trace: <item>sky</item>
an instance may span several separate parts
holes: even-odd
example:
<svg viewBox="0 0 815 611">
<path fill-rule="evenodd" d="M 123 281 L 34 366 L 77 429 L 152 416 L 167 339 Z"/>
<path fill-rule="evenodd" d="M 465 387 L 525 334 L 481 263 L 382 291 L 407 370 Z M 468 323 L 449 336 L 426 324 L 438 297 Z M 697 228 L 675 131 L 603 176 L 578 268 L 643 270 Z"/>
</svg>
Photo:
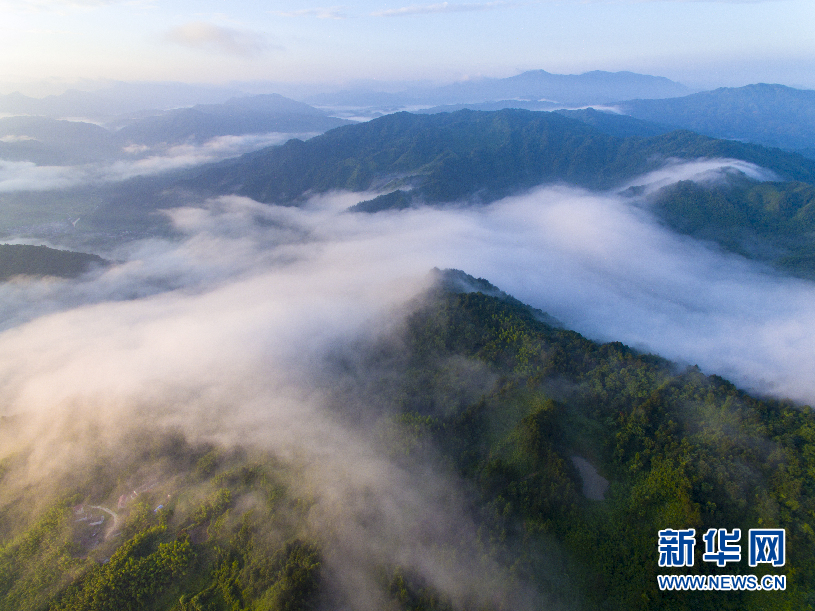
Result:
<svg viewBox="0 0 815 611">
<path fill-rule="evenodd" d="M 505 0 L 483 1 L 372 0 L 342 4 L 311 4 L 287 0 L 274 2 L 203 0 L 0 0 L 0 94 L 16 89 L 35 94 L 36 84 L 50 83 L 52 89 L 82 81 L 87 86 L 108 80 L 214 83 L 265 81 L 343 85 L 359 82 L 417 81 L 439 83 L 483 77 L 508 77 L 529 69 L 542 69 L 553 73 L 576 74 L 591 70 L 628 71 L 665 76 L 699 89 L 767 82 L 815 89 L 815 3 L 810 0 Z"/>
</svg>

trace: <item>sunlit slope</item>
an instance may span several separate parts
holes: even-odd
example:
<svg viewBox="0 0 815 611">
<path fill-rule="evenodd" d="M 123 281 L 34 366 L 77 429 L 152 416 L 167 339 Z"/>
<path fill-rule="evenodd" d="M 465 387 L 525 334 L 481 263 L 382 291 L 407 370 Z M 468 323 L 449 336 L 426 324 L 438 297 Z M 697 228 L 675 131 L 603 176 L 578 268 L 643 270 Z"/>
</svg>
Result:
<svg viewBox="0 0 815 611">
<path fill-rule="evenodd" d="M 463 111 L 433 115 L 393 114 L 362 124 L 339 128 L 304 142 L 293 140 L 282 146 L 261 150 L 206 170 L 184 185 L 222 193 L 236 193 L 264 202 L 295 203 L 306 195 L 335 189 L 392 191 L 397 189 L 410 190 L 411 201 L 433 203 L 467 200 L 487 202 L 543 183 L 560 182 L 593 189 L 608 189 L 664 164 L 668 159 L 731 158 L 747 161 L 777 172 L 785 180 L 815 181 L 815 162 L 796 155 L 731 141 L 717 140 L 689 132 L 675 132 L 651 138 L 617 138 L 576 120 L 552 113 L 508 109 L 494 112 Z"/>
<path fill-rule="evenodd" d="M 436 477 L 447 481 L 447 495 L 463 490 L 463 502 L 444 501 L 442 514 L 411 514 L 411 508 L 383 504 L 375 487 L 344 499 L 334 494 L 373 465 L 370 459 L 328 481 L 317 481 L 309 453 L 279 456 L 273 448 L 227 445 L 196 439 L 146 423 L 111 443 L 103 438 L 58 477 L 31 478 L 32 455 L 23 449 L 0 462 L 0 607 L 7 609 L 319 609 L 340 608 L 443 609 L 723 609 L 806 608 L 815 585 L 813 545 L 815 418 L 808 408 L 748 397 L 723 379 L 615 344 L 596 344 L 499 292 L 489 282 L 446 271 L 429 294 L 412 305 L 396 335 L 370 340 L 359 353 L 332 355 L 338 392 L 334 417 L 364 436 L 407 486 Z M 657 531 L 667 528 L 787 529 L 786 566 L 749 568 L 746 561 L 722 569 L 702 561 L 699 543 L 693 569 L 658 568 Z M 666 572 L 680 574 L 786 574 L 787 590 L 782 592 L 659 592 L 655 575 Z M 611 484 L 598 500 L 589 499 L 574 457 L 584 458 Z M 400 553 L 383 536 L 404 527 L 424 555 Z M 349 407 L 362 395 L 379 409 L 362 421 Z M 25 425 L 22 418 L 1 421 L 6 432 Z M 353 555 L 357 545 L 377 552 L 363 558 Z"/>
</svg>

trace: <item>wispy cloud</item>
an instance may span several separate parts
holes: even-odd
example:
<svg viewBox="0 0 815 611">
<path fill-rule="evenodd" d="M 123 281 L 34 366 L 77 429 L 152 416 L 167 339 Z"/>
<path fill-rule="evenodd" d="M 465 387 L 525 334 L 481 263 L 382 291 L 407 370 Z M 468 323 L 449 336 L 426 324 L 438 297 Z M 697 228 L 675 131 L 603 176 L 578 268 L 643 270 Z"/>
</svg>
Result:
<svg viewBox="0 0 815 611">
<path fill-rule="evenodd" d="M 197 21 L 187 23 L 177 27 L 165 33 L 163 40 L 191 48 L 208 50 L 232 55 L 245 56 L 257 55 L 269 47 L 261 34 L 250 30 L 243 30 L 214 25 L 206 22 Z"/>
<path fill-rule="evenodd" d="M 0 9 L 5 10 L 9 10 L 22 12 L 27 11 L 50 11 L 61 12 L 67 10 L 84 10 L 113 5 L 140 6 L 147 6 L 155 4 L 155 0 L 0 0 Z"/>
<path fill-rule="evenodd" d="M 303 139 L 313 137 L 316 133 L 292 133 L 272 132 L 251 134 L 240 136 L 220 136 L 200 144 L 185 144 L 168 147 L 127 146 L 123 151 L 135 157 L 130 159 L 121 159 L 103 164 L 90 164 L 74 166 L 45 166 L 26 161 L 9 161 L 0 159 L 0 194 L 23 191 L 50 191 L 83 185 L 124 180 L 138 176 L 150 176 L 173 170 L 195 166 L 237 156 L 267 146 L 277 145 L 295 137 Z M 1 141 L 12 141 L 16 138 L 25 139 L 25 136 L 6 136 Z"/>
<path fill-rule="evenodd" d="M 570 0 L 576 4 L 608 4 L 612 3 L 621 4 L 629 4 L 650 3 L 663 2 L 686 3 L 700 3 L 704 2 L 710 4 L 760 4 L 764 3 L 768 4 L 782 2 L 786 0 Z"/>
<path fill-rule="evenodd" d="M 302 9 L 293 11 L 273 11 L 272 14 L 287 17 L 313 17 L 321 19 L 329 19 L 340 20 L 348 18 L 344 11 L 344 7 L 329 7 Z"/>
<path fill-rule="evenodd" d="M 484 11 L 523 6 L 554 3 L 554 0 L 537 0 L 525 2 L 511 1 L 499 1 L 476 3 L 455 3 L 445 2 L 432 4 L 412 5 L 394 9 L 388 9 L 373 12 L 369 15 L 376 17 L 389 17 L 443 13 Z M 784 0 L 556 0 L 560 4 L 629 4 L 663 2 L 686 3 L 696 3 L 701 2 L 727 4 L 747 4 L 776 3 Z"/>
<path fill-rule="evenodd" d="M 75 185 L 81 182 L 83 175 L 81 171 L 75 168 L 64 166 L 39 166 L 31 162 L 23 161 L 10 161 L 0 160 L 0 193 L 4 193 L 16 191 L 43 191 L 67 188 Z"/>
<path fill-rule="evenodd" d="M 465 12 L 472 12 L 498 9 L 518 6 L 521 4 L 516 2 L 496 1 L 495 2 L 479 3 L 457 3 L 453 4 L 446 2 L 436 4 L 418 5 L 413 5 L 401 8 L 378 11 L 371 13 L 372 16 L 381 17 L 388 17 L 440 13 Z"/>
</svg>

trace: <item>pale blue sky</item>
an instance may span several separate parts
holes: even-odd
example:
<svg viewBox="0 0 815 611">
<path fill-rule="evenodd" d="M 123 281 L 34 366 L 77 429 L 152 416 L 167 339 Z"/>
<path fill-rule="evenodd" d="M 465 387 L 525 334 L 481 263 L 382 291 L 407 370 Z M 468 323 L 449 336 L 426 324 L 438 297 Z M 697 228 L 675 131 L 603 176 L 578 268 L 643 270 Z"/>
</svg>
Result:
<svg viewBox="0 0 815 611">
<path fill-rule="evenodd" d="M 64 79 L 179 80 L 193 83 L 263 80 L 295 82 L 349 82 L 357 79 L 450 81 L 481 76 L 507 77 L 528 69 L 542 69 L 556 73 L 578 73 L 596 69 L 614 71 L 625 70 L 666 76 L 693 86 L 740 85 L 757 82 L 774 82 L 815 89 L 815 0 L 704 1 L 700 0 L 628 0 L 448 1 L 376 0 L 339 4 L 285 1 L 209 0 L 0 0 L 0 81 L 19 82 L 31 79 Z"/>
</svg>

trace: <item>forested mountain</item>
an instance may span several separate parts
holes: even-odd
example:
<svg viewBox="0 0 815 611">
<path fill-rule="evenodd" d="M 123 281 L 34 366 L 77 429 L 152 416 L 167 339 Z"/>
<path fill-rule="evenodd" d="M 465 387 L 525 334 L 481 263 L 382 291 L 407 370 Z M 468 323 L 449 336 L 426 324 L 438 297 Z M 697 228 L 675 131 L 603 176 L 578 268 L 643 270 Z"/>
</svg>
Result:
<svg viewBox="0 0 815 611">
<path fill-rule="evenodd" d="M 684 129 L 712 137 L 748 142 L 798 152 L 812 159 L 815 143 L 815 91 L 795 89 L 781 85 L 755 84 L 737 88 L 723 88 L 681 96 L 654 96 L 611 103 L 622 98 L 611 97 L 584 104 L 607 105 L 613 107 L 615 112 L 596 110 L 592 108 L 576 110 L 561 109 L 563 104 L 542 99 L 507 96 L 486 101 L 460 101 L 419 111 L 425 113 L 450 112 L 463 109 L 480 110 L 500 110 L 506 108 L 519 108 L 531 110 L 552 110 L 593 125 L 605 132 L 622 137 L 634 135 L 648 137 L 679 129 Z"/>
<path fill-rule="evenodd" d="M 756 84 L 738 88 L 722 88 L 675 98 L 656 100 L 640 99 L 623 102 L 618 105 L 621 111 L 636 118 L 690 130 L 713 137 L 740 140 L 791 150 L 815 149 L 815 91 L 795 89 L 781 85 Z"/>
<path fill-rule="evenodd" d="M 34 457 L 23 450 L 0 463 L 0 591 L 4 610 L 165 610 L 318 609 L 348 607 L 347 593 L 370 587 L 370 598 L 391 609 L 496 609 L 541 608 L 586 609 L 802 609 L 813 605 L 815 588 L 815 415 L 790 403 L 747 396 L 725 380 L 613 343 L 600 345 L 559 326 L 481 280 L 445 271 L 427 295 L 412 306 L 397 337 L 373 340 L 358 359 L 339 368 L 352 378 L 357 367 L 375 376 L 365 388 L 380 408 L 364 429 L 400 469 L 430 469 L 469 490 L 466 514 L 443 517 L 459 538 L 438 538 L 439 525 L 426 518 L 414 536 L 434 549 L 434 561 L 381 553 L 343 573 L 354 560 L 336 556 L 344 535 L 331 520 L 316 528 L 312 519 L 326 500 L 302 485 L 308 477 L 307 465 L 254 448 L 200 442 L 173 431 L 153 431 L 149 422 L 112 444 L 97 443 L 81 468 L 74 467 L 40 487 L 16 485 Z M 703 545 L 696 545 L 693 567 L 659 568 L 658 531 L 668 527 L 693 528 L 700 534 L 711 528 L 786 528 L 786 564 L 749 568 L 745 558 L 724 568 L 702 560 Z M 786 590 L 760 592 L 660 592 L 656 574 L 687 575 L 785 575 Z M 451 582 L 429 578 L 437 569 L 465 584 L 465 571 L 450 571 L 450 566 L 489 572 L 493 596 L 486 599 Z M 372 496 L 353 500 L 354 528 L 366 528 L 379 520 Z M 455 523 L 475 523 L 475 547 L 464 554 Z M 21 416 L 2 421 L 6 431 L 27 425 Z M 354 418 L 337 400 L 337 418 Z"/>
<path fill-rule="evenodd" d="M 506 109 L 488 112 L 466 110 L 432 115 L 394 114 L 362 124 L 343 127 L 304 142 L 296 140 L 211 166 L 180 185 L 198 193 L 237 193 L 262 202 L 295 205 L 316 193 L 333 190 L 384 191 L 382 195 L 355 205 L 354 211 L 373 212 L 424 204 L 487 203 L 545 183 L 569 184 L 591 189 L 612 189 L 675 160 L 722 159 L 743 160 L 773 172 L 780 181 L 760 183 L 737 172 L 725 181 L 682 182 L 645 197 L 650 209 L 676 230 L 717 242 L 728 250 L 771 263 L 797 275 L 815 276 L 815 246 L 810 219 L 815 162 L 796 154 L 730 140 L 715 139 L 687 131 L 673 131 L 653 123 L 591 110 L 549 113 Z M 642 191 L 634 186 L 627 191 L 636 198 Z"/>
<path fill-rule="evenodd" d="M 543 183 L 559 182 L 595 189 L 606 189 L 661 166 L 669 159 L 730 158 L 745 160 L 774 171 L 787 180 L 815 181 L 815 162 L 796 155 L 743 143 L 714 139 L 689 132 L 673 132 L 649 138 L 612 136 L 580 121 L 552 113 L 507 109 L 493 112 L 463 111 L 430 115 L 396 113 L 366 123 L 338 128 L 306 142 L 292 140 L 282 146 L 264 149 L 212 167 L 185 184 L 190 188 L 245 195 L 262 202 L 295 203 L 309 193 L 319 193 L 334 189 L 405 191 L 405 197 L 416 202 L 434 203 L 464 200 L 487 202 Z"/>
<path fill-rule="evenodd" d="M 338 190 L 381 192 L 379 196 L 356 205 L 355 210 L 370 212 L 428 204 L 488 203 L 545 184 L 564 184 L 599 190 L 619 189 L 642 175 L 677 160 L 720 159 L 744 160 L 774 173 L 777 182 L 760 184 L 743 176 L 725 181 L 688 183 L 647 195 L 651 210 L 678 231 L 717 242 L 726 249 L 766 261 L 798 275 L 815 275 L 815 253 L 808 221 L 811 184 L 815 184 L 815 161 L 796 154 L 730 140 L 715 139 L 687 131 L 670 131 L 665 126 L 589 109 L 554 113 L 507 109 L 499 111 L 464 111 L 426 115 L 398 113 L 364 123 L 342 126 L 306 141 L 294 140 L 214 164 L 122 182 L 82 185 L 71 191 L 2 193 L 7 226 L 27 226 L 50 221 L 48 232 L 58 220 L 63 231 L 75 230 L 64 218 L 82 216 L 81 230 L 107 236 L 165 231 L 163 217 L 153 214 L 155 210 L 191 203 L 219 194 L 240 194 L 265 203 L 297 205 L 316 193 Z M 121 134 L 107 134 L 101 127 L 39 118 L 5 119 L 0 124 L 10 136 L 1 145 L 52 160 L 71 148 L 71 139 L 89 143 L 77 153 L 88 158 L 108 153 L 113 137 L 121 150 L 128 138 L 161 139 L 163 143 L 199 141 L 235 128 L 238 123 L 249 129 L 256 112 L 277 108 L 283 115 L 264 114 L 280 128 L 305 127 L 298 120 L 338 121 L 290 100 L 262 96 L 233 100 L 226 104 L 173 112 L 138 123 Z M 36 174 L 22 182 L 36 186 L 42 182 Z M 626 192 L 643 201 L 642 190 L 635 187 Z"/>
<path fill-rule="evenodd" d="M 669 133 L 677 130 L 673 127 L 654 122 L 637 119 L 629 115 L 600 111 L 593 108 L 586 108 L 577 110 L 555 110 L 558 114 L 578 120 L 592 126 L 605 133 L 622 138 L 636 136 L 647 138 Z"/>
</svg>

